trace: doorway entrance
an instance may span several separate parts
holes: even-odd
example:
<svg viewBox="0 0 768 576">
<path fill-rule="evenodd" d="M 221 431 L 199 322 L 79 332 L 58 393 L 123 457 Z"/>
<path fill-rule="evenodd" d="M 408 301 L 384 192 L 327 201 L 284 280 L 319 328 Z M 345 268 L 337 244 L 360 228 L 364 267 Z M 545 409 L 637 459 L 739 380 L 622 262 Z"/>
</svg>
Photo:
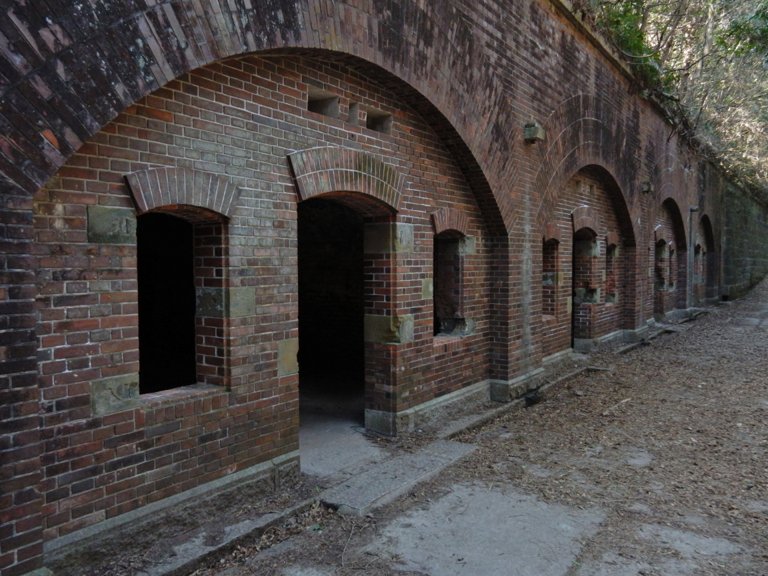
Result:
<svg viewBox="0 0 768 576">
<path fill-rule="evenodd" d="M 365 359 L 364 330 L 363 218 L 354 210 L 333 200 L 313 199 L 298 204 L 299 326 L 299 359 L 300 399 L 303 422 L 311 413 L 351 420 L 362 426 L 364 422 Z"/>
<path fill-rule="evenodd" d="M 597 256 L 597 240 L 595 232 L 588 228 L 582 228 L 573 235 L 572 262 L 572 315 L 571 344 L 573 348 L 579 339 L 588 339 L 593 337 L 593 314 L 594 304 L 598 303 L 599 293 L 596 281 L 595 261 Z"/>
</svg>

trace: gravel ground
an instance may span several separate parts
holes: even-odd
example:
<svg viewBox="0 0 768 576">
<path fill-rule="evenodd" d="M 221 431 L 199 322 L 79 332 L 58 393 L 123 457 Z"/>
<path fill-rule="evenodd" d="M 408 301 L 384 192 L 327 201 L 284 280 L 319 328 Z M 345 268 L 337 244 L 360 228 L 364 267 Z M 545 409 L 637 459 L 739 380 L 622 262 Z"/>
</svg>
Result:
<svg viewBox="0 0 768 576">
<path fill-rule="evenodd" d="M 579 547 L 567 570 L 546 572 L 565 576 L 676 575 L 768 575 L 768 437 L 768 283 L 764 282 L 744 299 L 714 308 L 694 321 L 674 326 L 647 344 L 625 353 L 605 349 L 589 357 L 586 370 L 545 391 L 541 402 L 527 408 L 516 408 L 456 439 L 477 446 L 477 451 L 403 498 L 362 518 L 343 516 L 318 504 L 224 553 L 208 559 L 192 573 L 199 576 L 279 575 L 283 576 L 473 574 L 478 571 L 434 569 L 407 560 L 387 529 L 396 521 L 427 510 L 461 487 L 478 487 L 518 495 L 553 510 L 590 511 L 596 528 L 578 541 Z M 137 574 L 143 558 L 127 553 L 95 569 L 98 574 Z M 524 557 L 511 562 L 507 574 L 527 574 Z M 388 446 L 406 449 L 420 444 L 419 438 L 405 437 Z M 305 496 L 312 481 L 304 480 L 295 495 Z M 292 494 L 283 494 L 281 502 L 289 501 Z M 457 519 L 467 511 L 456 508 Z M 441 525 L 430 528 L 439 535 Z"/>
</svg>

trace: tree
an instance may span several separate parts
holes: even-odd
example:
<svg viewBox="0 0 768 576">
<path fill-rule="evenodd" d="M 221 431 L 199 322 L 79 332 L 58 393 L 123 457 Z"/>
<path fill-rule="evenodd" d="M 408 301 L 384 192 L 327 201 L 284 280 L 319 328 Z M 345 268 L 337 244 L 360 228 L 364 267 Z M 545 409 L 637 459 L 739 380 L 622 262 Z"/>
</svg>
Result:
<svg viewBox="0 0 768 576">
<path fill-rule="evenodd" d="M 590 12 L 596 26 L 608 36 L 634 69 L 638 81 L 649 95 L 663 104 L 677 130 L 702 145 L 726 171 L 749 186 L 760 188 L 768 195 L 768 0 L 594 0 L 584 8 Z"/>
</svg>

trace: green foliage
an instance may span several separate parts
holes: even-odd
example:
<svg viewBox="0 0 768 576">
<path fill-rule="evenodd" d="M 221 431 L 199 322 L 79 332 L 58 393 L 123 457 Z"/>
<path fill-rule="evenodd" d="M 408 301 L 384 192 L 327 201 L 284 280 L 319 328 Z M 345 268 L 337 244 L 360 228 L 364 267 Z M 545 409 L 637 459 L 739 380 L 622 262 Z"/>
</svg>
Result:
<svg viewBox="0 0 768 576">
<path fill-rule="evenodd" d="M 600 4 L 596 17 L 596 24 L 605 31 L 629 60 L 632 67 L 638 78 L 647 88 L 663 90 L 669 86 L 670 80 L 664 72 L 658 55 L 648 43 L 644 29 L 645 15 L 645 6 L 642 0 L 605 3 Z"/>
<path fill-rule="evenodd" d="M 637 78 L 665 109 L 668 118 L 680 133 L 696 141 L 736 180 L 763 191 L 768 198 L 768 53 L 768 0 L 574 0 L 592 22 L 610 38 L 632 66 Z"/>
<path fill-rule="evenodd" d="M 750 52 L 757 52 L 768 60 L 768 0 L 762 0 L 751 13 L 733 19 L 728 26 L 718 37 L 718 44 L 724 49 L 731 50 L 738 54 L 744 54 Z"/>
</svg>

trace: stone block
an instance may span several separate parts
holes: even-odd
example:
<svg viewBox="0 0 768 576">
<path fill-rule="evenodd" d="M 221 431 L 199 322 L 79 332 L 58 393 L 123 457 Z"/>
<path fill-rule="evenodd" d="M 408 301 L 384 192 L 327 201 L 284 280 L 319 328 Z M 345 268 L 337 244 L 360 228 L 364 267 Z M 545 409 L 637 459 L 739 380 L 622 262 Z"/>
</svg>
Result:
<svg viewBox="0 0 768 576">
<path fill-rule="evenodd" d="M 364 418 L 366 431 L 387 436 L 393 436 L 397 433 L 396 418 L 396 413 L 367 409 L 366 408 Z"/>
<path fill-rule="evenodd" d="M 432 278 L 427 278 L 422 281 L 422 299 L 432 300 L 434 293 L 434 283 Z"/>
<path fill-rule="evenodd" d="M 472 255 L 476 254 L 477 250 L 477 241 L 475 237 L 469 236 L 465 236 L 460 243 L 459 250 L 460 255 Z"/>
<path fill-rule="evenodd" d="M 229 289 L 229 318 L 237 318 L 255 315 L 256 311 L 256 295 L 254 287 L 236 287 Z"/>
<path fill-rule="evenodd" d="M 222 318 L 226 316 L 226 307 L 224 289 L 212 287 L 196 287 L 196 311 L 199 316 Z"/>
<path fill-rule="evenodd" d="M 364 337 L 366 342 L 397 344 L 411 342 L 414 337 L 414 319 L 412 315 L 392 316 L 365 315 L 364 322 Z"/>
<path fill-rule="evenodd" d="M 111 377 L 91 382 L 91 405 L 94 417 L 133 408 L 138 404 L 139 396 L 139 375 L 136 373 Z"/>
<path fill-rule="evenodd" d="M 87 209 L 87 237 L 89 242 L 105 244 L 134 244 L 136 240 L 136 229 L 137 221 L 134 209 L 107 206 L 89 205 Z"/>
<path fill-rule="evenodd" d="M 278 376 L 284 376 L 297 373 L 299 370 L 298 360 L 299 338 L 292 338 L 278 342 Z"/>
</svg>

